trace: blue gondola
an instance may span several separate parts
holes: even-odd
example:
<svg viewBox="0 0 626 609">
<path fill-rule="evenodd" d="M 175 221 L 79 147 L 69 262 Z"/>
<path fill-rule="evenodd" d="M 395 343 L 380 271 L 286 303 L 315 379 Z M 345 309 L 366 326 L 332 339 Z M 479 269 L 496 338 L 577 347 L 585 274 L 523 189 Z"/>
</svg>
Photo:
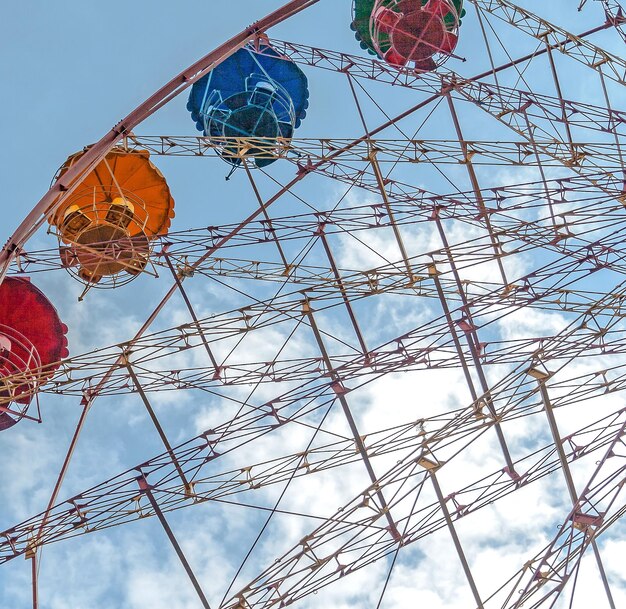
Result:
<svg viewBox="0 0 626 609">
<path fill-rule="evenodd" d="M 257 166 L 262 167 L 274 162 L 271 144 L 277 138 L 291 138 L 294 131 L 305 117 L 309 94 L 307 78 L 297 65 L 266 44 L 257 48 L 250 45 L 239 50 L 193 85 L 187 105 L 198 130 L 210 138 L 218 138 L 221 156 L 234 166 L 240 166 L 243 157 L 252 158 Z M 220 140 L 226 137 L 262 138 L 257 147 L 249 146 L 244 149 L 238 143 L 225 143 Z"/>
</svg>

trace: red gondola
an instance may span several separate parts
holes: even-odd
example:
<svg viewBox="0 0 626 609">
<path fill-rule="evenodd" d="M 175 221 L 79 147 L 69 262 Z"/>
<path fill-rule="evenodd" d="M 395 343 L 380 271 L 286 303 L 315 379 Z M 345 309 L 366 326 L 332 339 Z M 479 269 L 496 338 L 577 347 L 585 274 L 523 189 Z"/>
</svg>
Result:
<svg viewBox="0 0 626 609">
<path fill-rule="evenodd" d="M 0 431 L 11 427 L 26 415 L 27 410 L 40 385 L 59 367 L 60 360 L 68 355 L 66 334 L 67 328 L 61 321 L 55 309 L 43 293 L 26 278 L 7 277 L 0 285 Z"/>
</svg>

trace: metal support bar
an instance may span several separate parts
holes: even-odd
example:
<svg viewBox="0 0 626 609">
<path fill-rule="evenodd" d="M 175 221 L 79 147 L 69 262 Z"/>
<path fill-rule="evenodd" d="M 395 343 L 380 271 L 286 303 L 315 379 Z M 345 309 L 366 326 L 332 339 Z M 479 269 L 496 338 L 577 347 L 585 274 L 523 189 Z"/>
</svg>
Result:
<svg viewBox="0 0 626 609">
<path fill-rule="evenodd" d="M 626 420 L 613 435 L 613 440 L 608 444 L 602 457 L 596 461 L 596 467 L 577 500 L 559 527 L 549 546 L 528 562 L 518 571 L 519 579 L 511 578 L 508 582 L 513 582 L 512 589 L 507 601 L 515 597 L 515 603 L 506 606 L 511 609 L 517 609 L 523 605 L 528 606 L 529 599 L 540 591 L 548 581 L 554 582 L 558 580 L 558 584 L 553 586 L 534 603 L 532 607 L 538 607 L 551 596 L 554 597 L 550 606 L 554 606 L 584 554 L 585 550 L 591 545 L 591 541 L 613 524 L 625 513 L 626 507 L 622 504 L 613 518 L 606 520 L 606 516 L 624 487 L 623 474 L 626 468 L 623 464 L 616 472 L 612 472 L 603 480 L 597 482 L 607 462 L 614 454 L 616 446 L 623 443 L 623 439 L 626 433 Z M 578 510 L 590 508 L 598 513 L 601 524 L 591 515 L 592 523 L 576 523 L 576 517 Z M 541 570 L 544 565 L 549 568 L 548 577 L 544 577 Z M 615 484 L 607 494 L 605 487 L 610 480 Z M 520 585 L 526 576 L 526 583 L 522 588 Z M 532 368 L 529 373 L 535 373 Z M 532 564 L 538 565 L 533 569 Z M 573 546 L 578 542 L 578 547 Z M 582 524 L 580 530 L 578 524 Z"/>
<path fill-rule="evenodd" d="M 92 398 L 84 399 L 82 404 L 83 408 L 63 463 L 59 473 L 52 493 L 37 533 L 35 536 L 33 546 L 36 548 L 44 528 L 48 521 L 49 515 L 55 504 L 74 452 L 80 435 L 84 426 L 87 416 L 92 404 Z"/>
<path fill-rule="evenodd" d="M 32 591 L 32 599 L 33 609 L 39 609 L 38 594 L 38 571 L 37 554 L 37 550 L 33 548 L 32 552 L 32 556 L 30 557 L 31 563 L 31 569 Z"/>
<path fill-rule="evenodd" d="M 434 282 L 441 306 L 445 316 L 450 334 L 456 349 L 459 360 L 461 364 L 471 397 L 475 404 L 478 400 L 478 396 L 465 355 L 454 324 L 444 291 L 442 287 L 438 272 L 434 263 L 429 270 L 429 274 Z"/>
<path fill-rule="evenodd" d="M 552 198 L 541 159 L 538 145 L 534 136 L 532 124 L 525 109 L 523 115 L 525 119 L 527 127 L 528 140 L 533 150 L 537 163 L 546 196 L 549 211 L 555 233 L 558 235 L 558 231 Z M 570 143 L 572 155 L 572 161 L 575 161 L 575 149 L 570 140 Z"/>
<path fill-rule="evenodd" d="M 413 285 L 415 281 L 408 255 L 393 213 L 386 190 L 385 184 L 385 180 L 383 176 L 376 156 L 376 152 L 374 148 L 371 144 L 370 138 L 372 134 L 368 128 L 365 119 L 351 76 L 347 73 L 348 82 L 350 87 L 357 110 L 363 126 L 369 136 L 366 141 L 368 148 L 368 159 L 373 169 L 380 192 L 398 245 L 406 268 L 409 281 L 409 285 Z M 435 96 L 422 103 L 428 103 L 439 96 Z"/>
<path fill-rule="evenodd" d="M 373 169 L 384 204 L 387 213 L 404 263 L 406 268 L 409 281 L 409 285 L 413 285 L 415 280 L 404 243 L 393 213 L 388 196 L 386 191 L 384 178 L 374 152 L 370 152 L 369 161 Z"/>
<path fill-rule="evenodd" d="M 254 193 L 265 218 L 268 224 L 268 227 L 272 235 L 285 269 L 285 275 L 287 276 L 290 274 L 292 267 L 288 262 L 278 238 L 276 236 L 273 228 L 271 219 L 269 215 L 265 204 L 256 185 L 247 162 L 244 158 L 243 165 L 244 167 Z"/>
<path fill-rule="evenodd" d="M 450 92 L 446 92 L 446 96 L 451 115 L 457 135 L 459 143 L 465 159 L 465 163 L 473 190 L 475 194 L 480 214 L 484 220 L 491 242 L 495 258 L 505 287 L 508 283 L 501 258 L 502 254 L 502 248 L 494 232 L 484 200 L 475 170 L 473 166 L 467 145 L 464 139 L 460 123 Z"/>
<path fill-rule="evenodd" d="M 126 358 L 126 367 L 136 388 L 149 415 L 172 461 L 185 489 L 185 493 L 189 496 L 193 494 L 193 486 L 189 483 L 170 443 L 159 421 L 137 376 L 132 367 L 131 363 Z"/>
<path fill-rule="evenodd" d="M 198 581 L 179 544 L 164 515 L 157 502 L 145 477 L 141 476 L 138 480 L 141 491 L 147 496 L 157 516 L 178 556 L 198 595 L 204 609 L 211 609 L 211 608 Z"/>
<path fill-rule="evenodd" d="M 615 144 L 615 147 L 617 151 L 619 163 L 621 167 L 625 182 L 626 184 L 626 165 L 624 161 L 624 155 L 622 151 L 622 147 L 616 129 L 608 129 L 613 132 Z M 601 84 L 606 104 L 609 113 L 613 113 L 613 110 L 606 83 L 603 71 L 600 66 L 599 71 Z"/>
<path fill-rule="evenodd" d="M 367 449 L 359 432 L 345 396 L 345 390 L 338 375 L 335 371 L 325 346 L 320 332 L 313 315 L 313 312 L 308 301 L 305 301 L 303 305 L 303 312 L 308 318 L 316 340 L 329 374 L 336 386 L 335 392 L 341 405 L 354 439 L 356 445 L 362 458 L 372 483 L 372 486 L 380 502 L 382 510 L 388 522 L 390 533 L 395 540 L 400 539 L 400 534 L 390 512 L 389 507 L 382 492 L 379 487 L 378 479 L 375 473 L 368 454 Z"/>
<path fill-rule="evenodd" d="M 572 147 L 572 157 L 575 156 L 573 145 L 573 139 L 567 116 L 565 104 L 561 87 L 551 47 L 546 38 L 546 46 L 548 50 L 548 57 L 555 86 L 561 107 L 562 114 L 562 118 L 569 142 Z"/>
<path fill-rule="evenodd" d="M 576 506 L 579 501 L 579 497 L 576 491 L 570 467 L 564 449 L 553 408 L 545 382 L 548 378 L 548 374 L 544 375 L 539 374 L 537 380 L 541 396 L 550 428 L 553 440 L 559 459 L 570 497 L 573 505 Z M 598 546 L 594 538 L 591 542 L 599 572 L 607 598 L 611 609 L 616 609 L 616 607 L 611 591 Z"/>
<path fill-rule="evenodd" d="M 170 259 L 167 253 L 165 253 L 164 257 L 175 281 L 177 287 L 182 296 L 184 301 L 193 320 L 206 351 L 217 374 L 219 370 L 219 366 L 214 356 L 207 340 L 203 332 L 199 321 L 183 286 L 178 274 L 174 268 Z"/>
<path fill-rule="evenodd" d="M 319 237 L 322 243 L 326 253 L 345 305 L 356 335 L 364 355 L 368 354 L 368 350 L 362 333 L 352 307 L 350 300 L 347 295 L 346 289 L 336 264 L 326 236 L 324 232 L 324 227 L 320 224 L 316 233 Z"/>
<path fill-rule="evenodd" d="M 459 557 L 470 588 L 477 604 L 477 609 L 483 609 L 484 606 L 462 547 L 444 498 L 434 470 L 428 470 L 436 494 L 440 504 L 445 519 L 450 532 Z"/>
<path fill-rule="evenodd" d="M 468 344 L 483 388 L 484 402 L 493 418 L 496 432 L 506 464 L 511 475 L 515 474 L 514 464 L 504 436 L 502 428 L 497 418 L 497 415 L 486 379 L 482 370 L 482 366 L 479 360 L 476 350 L 468 336 Z M 474 402 L 478 405 L 478 398 L 464 354 L 454 326 L 454 322 L 449 309 L 443 288 L 439 279 L 435 265 L 433 264 L 431 274 L 435 284 L 441 305 L 462 366 L 467 383 Z M 460 290 L 462 297 L 464 292 Z"/>
</svg>

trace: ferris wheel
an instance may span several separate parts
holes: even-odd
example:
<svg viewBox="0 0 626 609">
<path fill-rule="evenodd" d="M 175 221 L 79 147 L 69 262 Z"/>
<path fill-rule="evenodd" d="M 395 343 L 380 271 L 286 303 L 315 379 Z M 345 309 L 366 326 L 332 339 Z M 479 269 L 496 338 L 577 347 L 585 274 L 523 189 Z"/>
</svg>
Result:
<svg viewBox="0 0 626 609">
<path fill-rule="evenodd" d="M 621 607 L 626 601 L 622 556 L 626 497 L 626 351 L 625 302 L 626 175 L 623 158 L 626 15 L 615 0 L 543 5 L 521 0 L 365 0 L 344 1 L 290 0 L 179 73 L 98 140 L 60 160 L 49 190 L 17 226 L 0 252 L 0 446 L 27 428 L 47 439 L 55 413 L 69 407 L 79 415 L 65 429 L 64 449 L 52 453 L 57 470 L 36 510 L 0 525 L 0 568 L 19 574 L 34 609 L 50 607 L 76 569 L 88 572 L 82 585 L 126 590 L 115 605 L 150 607 L 153 587 L 168 606 L 232 609 L 335 606 L 392 607 L 411 604 L 442 608 Z M 346 30 L 334 49 L 304 43 L 326 24 Z M 104 562 L 94 572 L 92 539 L 107 541 L 118 568 L 111 577 Z M 172 107 L 186 122 L 188 131 L 169 134 Z M 188 228 L 178 222 L 194 204 L 198 223 Z M 272 34 L 287 24 L 299 39 L 286 41 Z M 78 310 L 86 336 L 71 341 Z M 27 450 L 9 456 L 29 468 Z M 69 315 L 68 293 L 79 298 Z M 75 468 L 77 452 L 89 468 Z"/>
</svg>

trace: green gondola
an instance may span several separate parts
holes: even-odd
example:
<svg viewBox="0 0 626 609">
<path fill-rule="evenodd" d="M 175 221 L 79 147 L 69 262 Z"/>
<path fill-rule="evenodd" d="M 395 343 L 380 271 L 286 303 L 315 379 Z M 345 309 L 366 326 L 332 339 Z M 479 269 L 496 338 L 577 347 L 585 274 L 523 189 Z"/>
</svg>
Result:
<svg viewBox="0 0 626 609">
<path fill-rule="evenodd" d="M 456 44 L 458 27 L 461 23 L 460 18 L 464 16 L 463 0 L 354 0 L 352 28 L 363 49 L 395 65 L 402 65 L 413 60 L 417 69 L 426 70 L 433 69 L 437 66 L 431 56 L 439 55 L 443 57 L 449 56 Z M 403 34 L 405 39 L 410 36 L 423 37 L 425 41 L 412 45 L 419 47 L 416 57 L 412 57 L 410 52 L 404 51 L 404 55 L 397 53 L 392 40 L 394 32 L 398 40 Z M 405 25 L 405 32 L 394 31 L 390 32 L 393 28 L 381 27 L 381 16 L 384 12 L 388 17 L 382 16 L 383 23 L 390 16 L 395 17 Z M 426 16 L 428 10 L 438 14 Z M 430 31 L 423 31 L 430 26 Z M 400 46 L 396 39 L 396 46 Z M 412 27 L 413 32 L 408 31 Z"/>
</svg>

